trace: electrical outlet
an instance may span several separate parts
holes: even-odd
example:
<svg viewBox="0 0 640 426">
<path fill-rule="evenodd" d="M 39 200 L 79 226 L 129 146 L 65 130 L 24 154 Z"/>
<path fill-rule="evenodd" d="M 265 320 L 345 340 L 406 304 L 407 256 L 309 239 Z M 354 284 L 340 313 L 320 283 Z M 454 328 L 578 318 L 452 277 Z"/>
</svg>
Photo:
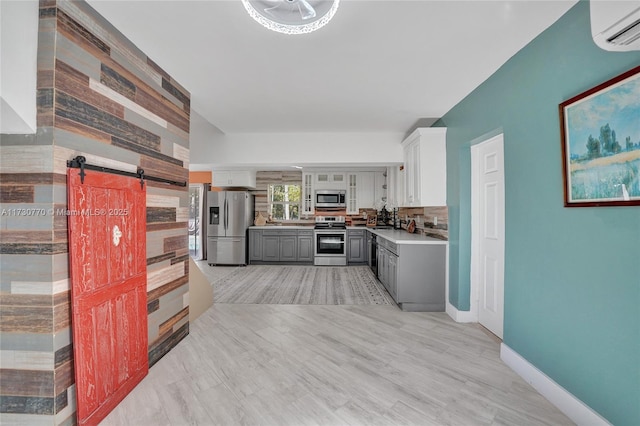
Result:
<svg viewBox="0 0 640 426">
<path fill-rule="evenodd" d="M 437 226 L 438 220 L 437 216 L 434 216 L 434 226 Z"/>
</svg>

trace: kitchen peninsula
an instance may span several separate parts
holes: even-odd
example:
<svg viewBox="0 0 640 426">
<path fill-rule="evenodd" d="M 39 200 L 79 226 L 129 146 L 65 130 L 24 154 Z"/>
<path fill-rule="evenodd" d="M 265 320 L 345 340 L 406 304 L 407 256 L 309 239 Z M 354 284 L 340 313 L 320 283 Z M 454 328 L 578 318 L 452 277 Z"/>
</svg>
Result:
<svg viewBox="0 0 640 426">
<path fill-rule="evenodd" d="M 380 281 L 403 311 L 417 311 L 440 312 L 445 310 L 446 271 L 448 242 L 434 238 L 416 234 L 412 234 L 402 230 L 384 229 L 368 229 L 371 240 L 370 246 L 374 252 L 370 254 L 370 259 L 375 259 L 375 267 L 372 268 Z"/>
</svg>

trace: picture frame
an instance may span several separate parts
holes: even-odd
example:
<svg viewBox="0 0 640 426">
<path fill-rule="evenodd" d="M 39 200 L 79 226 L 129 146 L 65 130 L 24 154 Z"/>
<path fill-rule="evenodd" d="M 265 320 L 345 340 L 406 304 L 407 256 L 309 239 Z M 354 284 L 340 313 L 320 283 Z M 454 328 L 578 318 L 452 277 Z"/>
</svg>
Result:
<svg viewBox="0 0 640 426">
<path fill-rule="evenodd" d="M 640 65 L 559 104 L 563 166 L 564 207 L 631 206 L 640 205 Z"/>
</svg>

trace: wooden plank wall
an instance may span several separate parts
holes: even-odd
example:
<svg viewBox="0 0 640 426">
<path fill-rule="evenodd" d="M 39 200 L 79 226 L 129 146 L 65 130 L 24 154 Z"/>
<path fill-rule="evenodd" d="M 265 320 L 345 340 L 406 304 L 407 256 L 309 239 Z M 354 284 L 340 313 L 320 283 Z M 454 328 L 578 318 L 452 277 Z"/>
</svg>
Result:
<svg viewBox="0 0 640 426">
<path fill-rule="evenodd" d="M 268 184 L 295 184 L 302 185 L 302 172 L 299 170 L 286 170 L 282 171 L 257 171 L 256 176 L 256 189 L 250 192 L 255 195 L 255 213 L 256 217 L 260 212 L 266 219 L 268 216 Z"/>
<path fill-rule="evenodd" d="M 179 181 L 188 181 L 190 94 L 84 2 L 41 0 L 39 14 L 37 111 L 38 127 L 36 135 L 2 135 L 0 142 L 0 198 L 2 213 L 0 217 L 0 331 L 2 335 L 0 343 L 0 416 L 3 424 L 72 424 L 76 421 L 72 345 L 70 327 L 70 297 L 66 205 L 66 161 L 83 154 L 88 162 L 113 168 L 134 171 L 139 165 L 148 174 Z M 149 355 L 151 366 L 189 333 L 189 314 L 187 223 L 188 219 L 188 188 L 147 182 L 147 239 Z"/>
</svg>

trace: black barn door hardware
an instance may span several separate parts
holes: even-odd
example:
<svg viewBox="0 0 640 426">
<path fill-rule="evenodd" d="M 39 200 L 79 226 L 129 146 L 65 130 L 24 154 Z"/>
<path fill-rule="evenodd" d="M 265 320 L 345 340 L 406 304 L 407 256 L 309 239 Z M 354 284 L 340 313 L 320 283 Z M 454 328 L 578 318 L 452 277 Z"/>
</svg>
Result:
<svg viewBox="0 0 640 426">
<path fill-rule="evenodd" d="M 144 180 L 159 182 L 177 186 L 186 187 L 188 182 L 181 181 L 183 182 L 175 181 L 150 175 L 146 175 L 142 168 L 138 168 L 136 173 L 99 166 L 95 165 L 87 164 L 85 156 L 78 156 L 71 160 L 67 160 L 67 167 L 72 168 L 80 168 L 80 173 L 81 183 L 84 183 L 85 170 L 91 170 L 114 174 L 139 178 L 141 186 L 142 188 L 144 185 Z"/>
</svg>

